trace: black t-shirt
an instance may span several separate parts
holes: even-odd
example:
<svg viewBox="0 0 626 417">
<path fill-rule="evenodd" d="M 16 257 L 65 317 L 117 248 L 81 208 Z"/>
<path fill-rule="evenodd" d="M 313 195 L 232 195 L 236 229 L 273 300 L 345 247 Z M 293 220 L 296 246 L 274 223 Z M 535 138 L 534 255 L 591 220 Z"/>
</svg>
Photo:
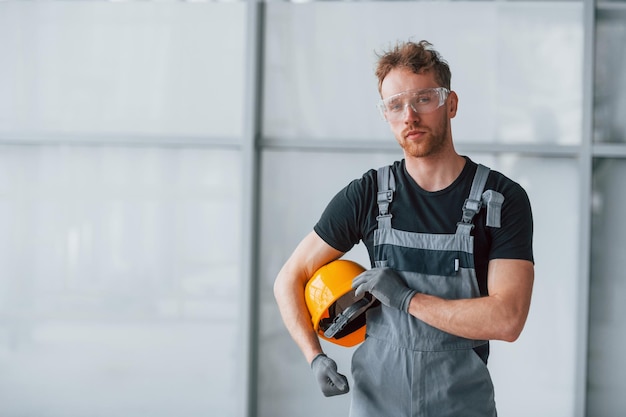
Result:
<svg viewBox="0 0 626 417">
<path fill-rule="evenodd" d="M 487 266 L 490 259 L 520 259 L 534 261 L 532 246 L 533 224 L 530 202 L 524 189 L 518 184 L 497 171 L 490 171 L 484 190 L 494 190 L 505 197 L 501 210 L 501 227 L 486 227 L 486 211 L 484 206 L 473 219 L 474 252 L 476 273 L 481 294 L 487 295 Z M 396 181 L 396 189 L 389 210 L 392 215 L 392 228 L 410 232 L 440 234 L 453 234 L 456 230 L 456 224 L 462 219 L 462 208 L 469 192 L 478 165 L 466 157 L 466 163 L 459 177 L 447 188 L 434 192 L 425 191 L 411 178 L 406 169 L 404 160 L 394 162 L 391 169 Z M 377 195 L 377 170 L 369 170 L 362 177 L 351 182 L 331 200 L 313 230 L 328 244 L 339 251 L 346 252 L 361 241 L 366 245 L 373 266 L 373 232 L 378 226 L 376 218 L 378 214 Z"/>
</svg>

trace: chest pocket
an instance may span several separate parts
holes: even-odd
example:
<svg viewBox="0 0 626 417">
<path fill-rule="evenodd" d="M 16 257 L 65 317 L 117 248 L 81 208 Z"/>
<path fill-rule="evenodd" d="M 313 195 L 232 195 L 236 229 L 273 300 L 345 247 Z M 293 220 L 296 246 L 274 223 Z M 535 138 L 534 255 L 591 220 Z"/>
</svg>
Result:
<svg viewBox="0 0 626 417">
<path fill-rule="evenodd" d="M 474 269 L 474 260 L 471 252 L 469 253 L 461 249 L 453 250 L 435 250 L 405 247 L 383 244 L 377 245 L 377 259 L 387 259 L 386 266 L 397 270 L 429 275 L 452 276 L 457 275 L 460 269 Z"/>
</svg>

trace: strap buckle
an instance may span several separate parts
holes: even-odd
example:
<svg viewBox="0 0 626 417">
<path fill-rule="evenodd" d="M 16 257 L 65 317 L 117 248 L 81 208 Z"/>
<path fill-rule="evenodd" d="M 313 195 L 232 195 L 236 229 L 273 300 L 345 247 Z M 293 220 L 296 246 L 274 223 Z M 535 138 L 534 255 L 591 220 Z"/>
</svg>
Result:
<svg viewBox="0 0 626 417">
<path fill-rule="evenodd" d="M 391 203 L 393 200 L 393 191 L 391 190 L 388 190 L 384 191 L 379 191 L 377 194 L 377 201 L 379 204 L 382 203 Z"/>
<path fill-rule="evenodd" d="M 392 216 L 389 212 L 389 206 L 393 199 L 393 190 L 387 190 L 385 191 L 379 191 L 377 195 L 377 201 L 379 208 L 379 215 L 376 217 L 377 221 L 388 218 L 391 218 Z"/>
<path fill-rule="evenodd" d="M 469 222 L 457 222 L 457 229 L 469 228 L 468 232 L 469 231 L 473 230 L 475 226 L 473 223 Z"/>
<path fill-rule="evenodd" d="M 474 200 L 469 198 L 465 200 L 462 211 L 463 212 L 462 223 L 470 223 L 475 215 L 479 212 L 482 206 L 482 200 Z"/>
</svg>

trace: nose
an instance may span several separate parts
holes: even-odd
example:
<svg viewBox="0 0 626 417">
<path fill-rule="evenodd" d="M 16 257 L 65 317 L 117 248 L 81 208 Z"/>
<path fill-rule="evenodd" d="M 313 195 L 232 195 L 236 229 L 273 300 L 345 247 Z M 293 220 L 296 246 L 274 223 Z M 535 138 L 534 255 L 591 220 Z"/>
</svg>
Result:
<svg viewBox="0 0 626 417">
<path fill-rule="evenodd" d="M 405 105 L 404 114 L 404 122 L 406 123 L 410 123 L 416 120 L 419 120 L 419 114 L 415 109 L 412 103 L 408 103 Z"/>
</svg>

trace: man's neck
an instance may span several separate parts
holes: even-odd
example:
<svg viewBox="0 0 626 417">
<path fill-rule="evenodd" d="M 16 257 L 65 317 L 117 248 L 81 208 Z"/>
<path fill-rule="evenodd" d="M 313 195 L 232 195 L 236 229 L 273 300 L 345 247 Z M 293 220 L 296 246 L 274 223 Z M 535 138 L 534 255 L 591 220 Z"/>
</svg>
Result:
<svg viewBox="0 0 626 417">
<path fill-rule="evenodd" d="M 408 173 L 419 186 L 426 191 L 433 192 L 444 189 L 453 183 L 458 177 L 462 171 L 466 163 L 466 159 L 455 152 L 451 152 L 444 155 L 438 155 L 426 157 L 405 157 L 406 168 Z"/>
</svg>

